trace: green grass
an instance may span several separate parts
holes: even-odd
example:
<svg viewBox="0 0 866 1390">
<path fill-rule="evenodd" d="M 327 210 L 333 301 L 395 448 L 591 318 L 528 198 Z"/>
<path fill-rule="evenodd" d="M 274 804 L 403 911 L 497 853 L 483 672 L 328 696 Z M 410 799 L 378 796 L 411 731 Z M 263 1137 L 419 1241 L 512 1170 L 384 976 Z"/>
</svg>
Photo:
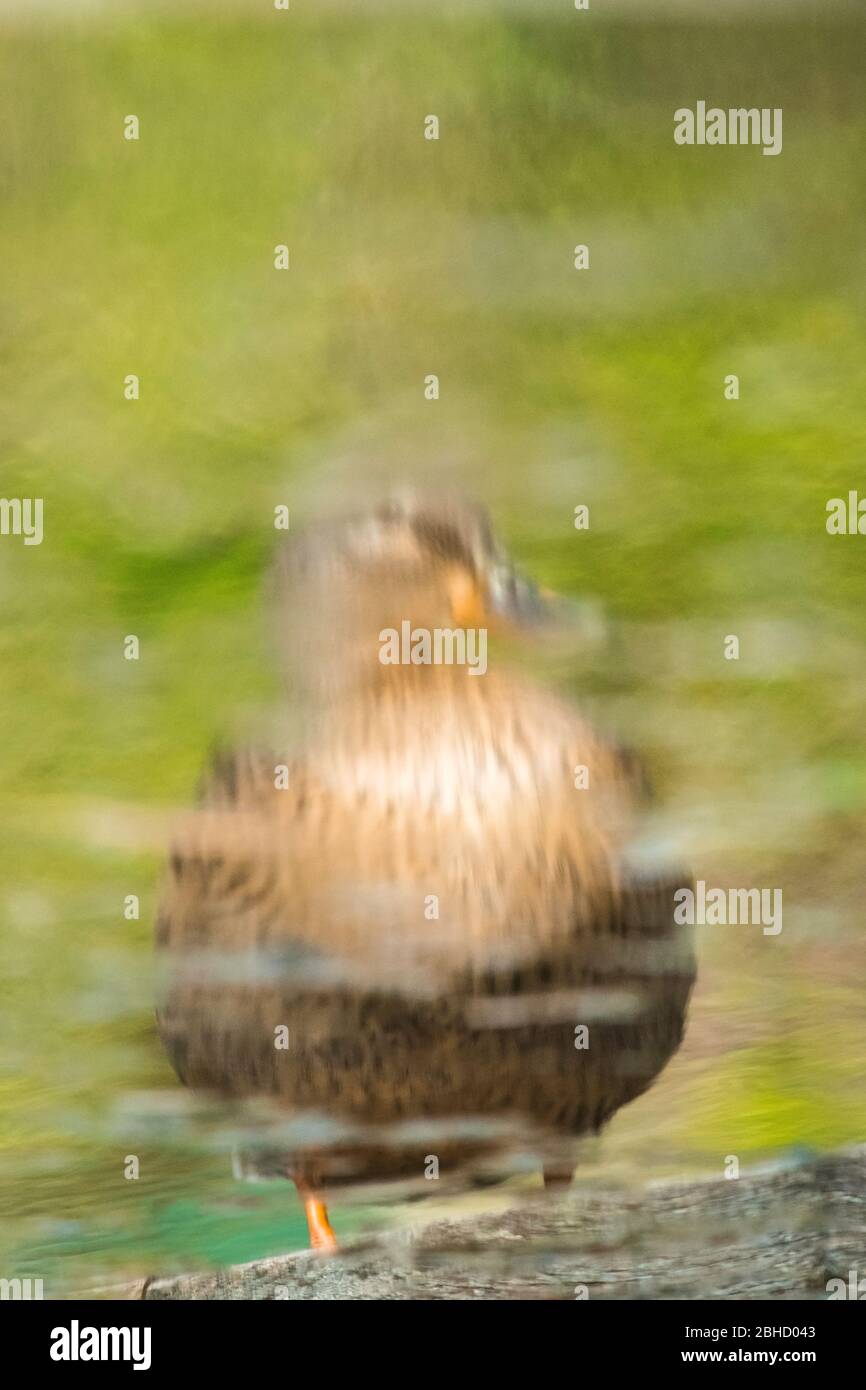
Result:
<svg viewBox="0 0 866 1390">
<path fill-rule="evenodd" d="M 45 497 L 45 544 L 0 540 L 3 765 L 4 1041 L 0 1089 L 0 1216 L 16 1257 L 64 1284 L 262 1253 L 301 1241 L 293 1199 L 236 1184 L 207 1137 L 135 1122 L 139 1095 L 175 1091 L 152 1029 L 149 939 L 167 812 L 186 803 L 210 744 L 274 701 L 275 664 L 260 594 L 276 503 L 287 501 L 297 522 L 337 495 L 374 495 L 393 477 L 456 482 L 487 500 L 516 555 L 540 579 L 596 604 L 611 620 L 595 647 L 561 658 L 552 673 L 646 751 L 666 809 L 657 833 L 680 841 L 703 878 L 784 886 L 787 926 L 778 940 L 707 933 L 689 1041 L 660 1086 L 613 1123 L 610 1159 L 661 1169 L 862 1139 L 865 1125 L 860 888 L 864 875 L 866 540 L 826 536 L 825 501 L 866 483 L 863 24 L 805 17 L 768 26 L 605 23 L 574 17 L 312 14 L 186 13 L 6 30 L 0 58 L 0 258 L 2 495 Z M 784 153 L 770 160 L 754 149 L 678 149 L 672 142 L 672 110 L 698 99 L 784 107 Z M 726 633 L 744 638 L 739 664 L 720 660 Z M 591 531 L 572 531 L 575 503 L 591 505 Z M 575 243 L 591 245 L 590 271 L 571 268 Z M 291 271 L 274 272 L 273 246 L 290 244 Z M 141 920 L 123 920 L 125 894 L 141 894 Z M 121 659 L 125 634 L 140 636 L 141 661 Z M 127 1152 L 143 1160 L 138 1185 L 121 1174 Z M 141 141 L 121 139 L 126 114 L 140 115 Z M 443 122 L 438 144 L 421 138 L 428 112 Z M 140 374 L 141 400 L 124 401 L 123 378 Z M 726 373 L 740 374 L 741 400 L 724 401 Z M 423 400 L 426 373 L 440 375 L 441 400 Z"/>
</svg>

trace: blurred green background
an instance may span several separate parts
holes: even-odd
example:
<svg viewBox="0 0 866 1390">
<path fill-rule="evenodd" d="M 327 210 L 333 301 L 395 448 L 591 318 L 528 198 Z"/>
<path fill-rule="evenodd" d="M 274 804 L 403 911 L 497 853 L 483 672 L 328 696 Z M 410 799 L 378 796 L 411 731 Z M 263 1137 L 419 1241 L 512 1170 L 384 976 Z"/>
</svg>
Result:
<svg viewBox="0 0 866 1390">
<path fill-rule="evenodd" d="M 582 601 L 595 617 L 578 649 L 545 656 L 546 673 L 645 754 L 661 800 L 647 843 L 685 857 L 706 882 L 784 888 L 784 932 L 769 938 L 754 927 L 700 929 L 701 973 L 685 1047 L 652 1092 L 618 1115 L 585 1179 L 721 1171 L 726 1154 L 750 1163 L 853 1142 L 866 1133 L 863 894 L 866 865 L 866 539 L 826 535 L 826 500 L 866 486 L 865 22 L 849 6 L 773 6 L 773 23 L 752 23 L 737 6 L 571 6 L 328 5 L 183 4 L 170 11 L 143 5 L 1 13 L 0 116 L 3 495 L 45 498 L 45 543 L 1 539 L 3 772 L 0 1147 L 1 1272 L 44 1276 L 48 1293 L 302 1246 L 304 1223 L 292 1189 L 235 1183 L 220 1123 L 189 1114 L 153 1031 L 150 931 L 168 822 L 190 795 L 211 743 L 273 704 L 277 685 L 260 593 L 277 502 L 290 505 L 294 525 L 338 500 L 377 495 L 393 479 L 456 483 L 485 500 L 524 569 Z M 696 102 L 784 108 L 784 153 L 674 146 L 673 111 Z M 338 1226 L 406 1218 L 400 1208 L 337 1211 Z M 722 660 L 726 634 L 740 635 L 740 662 Z M 573 508 L 590 505 L 591 530 L 574 532 Z M 292 268 L 275 272 L 272 248 L 286 242 Z M 125 634 L 141 638 L 141 660 L 123 660 Z M 126 374 L 141 376 L 141 400 L 124 400 Z M 141 895 L 141 920 L 123 919 L 128 893 Z M 140 141 L 123 140 L 124 116 L 140 117 Z M 590 245 L 590 269 L 573 269 L 575 244 Z M 440 375 L 441 399 L 424 400 L 426 374 Z M 739 374 L 741 400 L 724 399 L 723 379 Z M 441 119 L 439 142 L 422 138 L 429 113 Z M 137 1183 L 122 1176 L 128 1153 L 142 1161 Z"/>
</svg>

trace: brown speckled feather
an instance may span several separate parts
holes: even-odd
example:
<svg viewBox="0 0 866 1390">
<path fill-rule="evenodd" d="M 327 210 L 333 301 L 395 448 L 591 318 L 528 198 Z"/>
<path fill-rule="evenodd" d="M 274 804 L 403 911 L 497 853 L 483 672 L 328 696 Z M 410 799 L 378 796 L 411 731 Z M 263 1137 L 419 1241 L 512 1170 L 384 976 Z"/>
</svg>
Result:
<svg viewBox="0 0 866 1390">
<path fill-rule="evenodd" d="M 574 1135 L 597 1129 L 619 1106 L 644 1090 L 679 1043 L 692 974 L 691 952 L 672 926 L 674 880 L 643 886 L 621 883 L 618 862 L 628 818 L 629 780 L 615 750 L 601 742 L 567 706 L 516 683 L 464 682 L 428 699 L 362 702 L 301 756 L 221 755 L 200 807 L 179 832 L 160 912 L 159 944 L 170 951 L 173 979 L 159 1024 L 178 1071 L 187 1084 L 238 1096 L 267 1093 L 293 1109 L 323 1110 L 361 1123 L 383 1125 L 411 1117 L 512 1116 Z M 572 771 L 579 762 L 589 767 L 591 791 L 575 791 Z M 574 1025 L 589 1024 L 589 1049 L 575 1049 Z M 289 1050 L 274 1049 L 274 1028 L 289 1027 Z M 288 788 L 276 790 L 274 768 L 289 766 Z M 424 915 L 431 894 L 438 899 L 438 919 Z M 368 1171 L 356 1153 L 351 1172 Z"/>
</svg>

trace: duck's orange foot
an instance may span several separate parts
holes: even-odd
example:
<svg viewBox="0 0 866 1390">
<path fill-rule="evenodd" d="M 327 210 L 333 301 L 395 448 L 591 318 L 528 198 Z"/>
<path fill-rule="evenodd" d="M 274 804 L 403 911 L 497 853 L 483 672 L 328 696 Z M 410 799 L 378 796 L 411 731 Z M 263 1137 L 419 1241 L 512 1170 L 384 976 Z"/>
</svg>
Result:
<svg viewBox="0 0 866 1390">
<path fill-rule="evenodd" d="M 308 1226 L 310 1243 L 312 1249 L 323 1252 L 333 1252 L 338 1248 L 336 1236 L 330 1224 L 326 1206 L 319 1198 L 307 1194 L 303 1199 Z"/>
</svg>

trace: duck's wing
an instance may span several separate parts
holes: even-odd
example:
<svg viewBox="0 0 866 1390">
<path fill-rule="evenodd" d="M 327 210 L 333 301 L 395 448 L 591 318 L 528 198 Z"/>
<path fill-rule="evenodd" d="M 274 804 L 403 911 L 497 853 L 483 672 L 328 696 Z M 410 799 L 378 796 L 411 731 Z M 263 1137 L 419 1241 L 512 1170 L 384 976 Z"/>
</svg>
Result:
<svg viewBox="0 0 866 1390">
<path fill-rule="evenodd" d="M 247 936 L 254 942 L 275 906 L 276 878 L 272 850 L 273 841 L 271 795 L 274 791 L 275 759 L 254 750 L 222 750 L 215 753 L 210 770 L 200 781 L 197 809 L 180 818 L 175 828 L 156 922 L 156 944 L 160 950 L 187 951 L 242 943 Z"/>
</svg>

